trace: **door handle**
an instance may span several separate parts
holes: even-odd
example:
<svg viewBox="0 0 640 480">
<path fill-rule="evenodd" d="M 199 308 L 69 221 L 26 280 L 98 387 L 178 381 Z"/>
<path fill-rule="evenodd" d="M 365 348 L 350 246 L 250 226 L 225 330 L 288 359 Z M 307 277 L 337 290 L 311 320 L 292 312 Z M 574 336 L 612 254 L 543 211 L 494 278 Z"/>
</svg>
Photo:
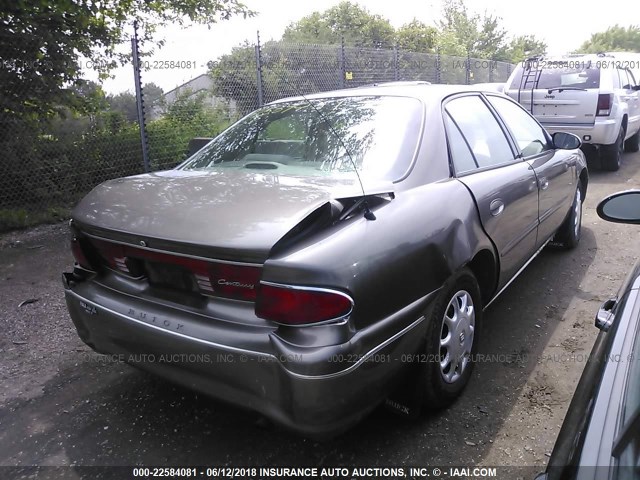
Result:
<svg viewBox="0 0 640 480">
<path fill-rule="evenodd" d="M 615 316 L 612 310 L 618 300 L 614 298 L 606 301 L 602 304 L 597 313 L 595 321 L 595 326 L 599 329 L 603 331 L 608 331 L 612 325 Z"/>
<path fill-rule="evenodd" d="M 545 190 L 548 188 L 549 184 L 549 183 L 548 179 L 543 177 L 539 181 L 539 187 L 541 190 Z"/>
<path fill-rule="evenodd" d="M 491 215 L 495 217 L 500 215 L 503 211 L 505 207 L 503 201 L 499 199 L 494 199 L 490 204 L 490 211 Z"/>
</svg>

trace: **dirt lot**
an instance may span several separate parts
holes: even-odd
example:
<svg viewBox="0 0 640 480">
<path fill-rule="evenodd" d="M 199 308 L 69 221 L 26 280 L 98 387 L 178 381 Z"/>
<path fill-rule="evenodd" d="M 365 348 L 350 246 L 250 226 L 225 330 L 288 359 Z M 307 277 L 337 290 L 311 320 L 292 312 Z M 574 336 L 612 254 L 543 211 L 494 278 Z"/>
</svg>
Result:
<svg viewBox="0 0 640 480">
<path fill-rule="evenodd" d="M 546 463 L 574 389 L 596 335 L 592 320 L 601 302 L 615 293 L 640 250 L 638 230 L 630 226 L 607 224 L 597 217 L 594 206 L 606 194 L 640 185 L 640 154 L 626 155 L 622 168 L 618 173 L 592 172 L 584 213 L 582 242 L 576 250 L 568 252 L 546 249 L 487 312 L 480 353 L 484 355 L 464 396 L 448 411 L 423 416 L 419 421 L 408 422 L 382 409 L 339 438 L 326 443 L 311 442 L 280 431 L 254 415 L 214 401 L 121 364 L 106 361 L 79 341 L 65 308 L 59 273 L 72 265 L 72 258 L 67 247 L 66 225 L 47 226 L 0 236 L 0 409 L 0 466 L 48 465 L 346 465 L 439 465 L 530 466 L 541 471 Z"/>
</svg>

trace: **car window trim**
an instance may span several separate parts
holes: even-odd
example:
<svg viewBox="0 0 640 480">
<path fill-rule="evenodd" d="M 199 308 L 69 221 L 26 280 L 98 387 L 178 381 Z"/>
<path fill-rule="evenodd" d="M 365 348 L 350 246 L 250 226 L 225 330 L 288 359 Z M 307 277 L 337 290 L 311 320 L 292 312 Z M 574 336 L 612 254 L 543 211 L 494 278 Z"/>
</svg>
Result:
<svg viewBox="0 0 640 480">
<path fill-rule="evenodd" d="M 612 457 L 619 458 L 622 453 L 633 440 L 635 435 L 640 431 L 640 408 L 637 408 L 628 422 L 624 425 L 622 430 L 614 440 L 612 450 Z"/>
<path fill-rule="evenodd" d="M 484 97 L 484 92 L 463 92 L 451 95 L 443 99 L 442 106 L 443 120 L 444 122 L 444 114 L 449 114 L 446 110 L 446 106 L 449 102 L 459 98 L 475 96 L 481 100 L 488 108 L 491 114 L 496 120 L 514 156 L 513 160 L 506 161 L 498 164 L 481 167 L 463 172 L 457 172 L 453 171 L 455 178 L 481 172 L 503 167 L 524 161 L 514 148 L 514 143 L 509 132 L 505 131 L 504 123 Z M 446 131 L 446 121 L 445 128 L 447 144 L 449 146 L 449 137 Z M 460 132 L 468 146 L 468 141 L 461 130 Z M 475 162 L 478 163 L 472 150 L 471 151 Z M 453 161 L 449 154 L 450 167 Z M 454 122 L 456 121 L 451 117 Z"/>
<path fill-rule="evenodd" d="M 634 439 L 634 433 L 640 432 L 640 405 L 638 405 L 626 422 L 623 422 L 623 414 L 620 414 L 620 418 L 618 427 L 619 431 L 613 442 L 612 451 L 612 456 L 618 458 L 627 447 Z M 631 373 L 633 373 L 633 365 L 629 365 L 625 373 L 626 379 L 624 391 L 622 395 L 621 410 L 625 409 L 629 393 Z M 634 340 L 630 350 L 632 355 L 638 350 L 640 350 L 640 345 L 636 345 L 640 340 L 640 324 L 635 328 L 634 336 Z"/>
<path fill-rule="evenodd" d="M 464 141 L 467 148 L 476 166 L 476 168 L 469 170 L 464 170 L 458 171 L 456 167 L 452 152 L 448 123 L 445 119 L 445 133 L 451 173 L 454 178 L 459 176 L 468 172 L 474 172 L 481 168 L 469 143 L 455 120 L 448 111 L 444 110 L 444 115 L 451 121 Z"/>
</svg>

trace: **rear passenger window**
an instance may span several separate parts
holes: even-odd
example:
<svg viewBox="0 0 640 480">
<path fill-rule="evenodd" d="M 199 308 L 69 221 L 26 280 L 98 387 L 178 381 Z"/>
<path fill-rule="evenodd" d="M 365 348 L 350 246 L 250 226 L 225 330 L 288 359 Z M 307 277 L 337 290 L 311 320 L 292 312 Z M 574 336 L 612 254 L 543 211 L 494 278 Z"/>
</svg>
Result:
<svg viewBox="0 0 640 480">
<path fill-rule="evenodd" d="M 497 120 L 484 102 L 479 96 L 470 95 L 453 99 L 447 103 L 445 109 L 470 147 L 476 162 L 479 168 L 494 166 L 514 161 L 514 156 L 506 137 Z"/>
<path fill-rule="evenodd" d="M 445 114 L 445 119 L 448 136 L 448 142 L 452 159 L 456 173 L 460 174 L 478 168 L 478 166 L 473 156 L 466 141 L 455 122 L 451 118 L 449 114 Z"/>
<path fill-rule="evenodd" d="M 542 127 L 527 113 L 519 106 L 507 99 L 494 96 L 488 96 L 489 101 L 497 111 L 513 134 L 521 154 L 523 157 L 527 157 L 539 154 L 551 148 L 550 147 L 547 137 Z"/>
</svg>

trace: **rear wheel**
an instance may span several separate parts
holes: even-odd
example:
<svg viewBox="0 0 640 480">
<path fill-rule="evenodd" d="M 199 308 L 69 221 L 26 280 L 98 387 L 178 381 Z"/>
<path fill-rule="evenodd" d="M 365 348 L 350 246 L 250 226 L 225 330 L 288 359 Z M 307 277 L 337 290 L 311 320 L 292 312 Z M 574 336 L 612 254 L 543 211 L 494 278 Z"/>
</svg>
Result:
<svg viewBox="0 0 640 480">
<path fill-rule="evenodd" d="M 430 408 L 443 408 L 453 403 L 463 390 L 468 382 L 473 368 L 473 361 L 477 348 L 482 316 L 482 309 L 480 292 L 476 277 L 467 269 L 463 269 L 447 281 L 426 314 L 428 324 L 425 341 L 425 361 L 420 364 L 419 375 L 424 405 Z"/>
<path fill-rule="evenodd" d="M 621 128 L 615 143 L 610 145 L 602 145 L 600 152 L 602 169 L 609 171 L 615 171 L 619 170 L 624 147 L 624 129 Z"/>
<path fill-rule="evenodd" d="M 575 194 L 573 203 L 570 211 L 567 217 L 557 232 L 553 241 L 558 243 L 563 247 L 568 249 L 575 248 L 580 241 L 581 233 L 582 208 L 583 202 L 581 188 L 579 184 Z"/>
<path fill-rule="evenodd" d="M 624 144 L 624 151 L 627 152 L 638 152 L 640 149 L 640 131 L 638 131 L 632 136 L 628 139 L 626 141 Z"/>
</svg>

